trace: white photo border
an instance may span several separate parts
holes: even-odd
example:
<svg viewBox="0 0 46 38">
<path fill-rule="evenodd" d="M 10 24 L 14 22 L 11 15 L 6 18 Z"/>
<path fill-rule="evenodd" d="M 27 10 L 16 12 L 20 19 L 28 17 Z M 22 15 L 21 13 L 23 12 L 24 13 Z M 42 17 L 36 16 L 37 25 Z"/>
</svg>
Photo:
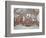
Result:
<svg viewBox="0 0 46 38">
<path fill-rule="evenodd" d="M 40 6 L 30 6 L 18 5 L 11 5 L 11 32 L 12 34 L 17 33 L 31 33 L 42 32 L 42 7 Z M 14 30 L 14 8 L 21 8 L 32 9 L 39 9 L 39 15 L 40 21 L 39 19 L 40 24 L 39 25 L 39 29 L 26 29 L 18 30 Z"/>
</svg>

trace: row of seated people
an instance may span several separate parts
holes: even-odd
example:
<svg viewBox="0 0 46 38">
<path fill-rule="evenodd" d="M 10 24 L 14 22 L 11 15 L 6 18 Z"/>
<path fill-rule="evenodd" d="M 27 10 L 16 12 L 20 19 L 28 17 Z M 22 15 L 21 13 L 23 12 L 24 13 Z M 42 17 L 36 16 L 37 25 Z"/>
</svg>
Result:
<svg viewBox="0 0 46 38">
<path fill-rule="evenodd" d="M 23 24 L 23 25 L 27 25 L 31 26 L 31 25 L 35 24 L 39 25 L 39 23 L 36 19 L 36 21 L 34 21 L 31 19 L 29 19 L 25 18 L 25 19 L 22 17 L 17 17 L 15 21 L 16 25 Z M 24 20 L 23 21 L 23 19 L 24 19 Z"/>
</svg>

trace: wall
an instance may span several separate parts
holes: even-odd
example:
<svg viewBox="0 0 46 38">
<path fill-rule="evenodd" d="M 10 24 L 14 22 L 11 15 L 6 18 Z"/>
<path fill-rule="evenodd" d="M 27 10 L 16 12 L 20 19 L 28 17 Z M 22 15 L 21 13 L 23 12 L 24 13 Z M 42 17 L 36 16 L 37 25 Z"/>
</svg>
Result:
<svg viewBox="0 0 46 38">
<path fill-rule="evenodd" d="M 5 36 L 5 0 L 0 0 L 0 38 L 5 38 L 4 36 Z M 45 28 L 45 35 L 37 35 L 37 36 L 24 36 L 24 37 L 16 37 L 16 38 L 46 38 L 46 28 Z M 42 3 L 44 2 L 44 3 L 46 3 L 46 0 L 15 0 L 15 1 L 27 1 L 27 2 L 42 2 Z M 45 16 L 46 16 L 46 13 L 45 13 Z M 46 23 L 46 20 L 45 20 L 45 23 Z M 46 7 L 46 4 L 45 7 Z M 46 9 L 46 8 L 45 8 Z M 46 12 L 46 11 L 45 12 Z M 45 18 L 46 19 L 46 18 Z M 45 24 L 46 25 L 46 24 Z M 46 27 L 46 26 L 45 27 Z M 12 37 L 13 38 L 13 37 Z M 15 38 L 15 37 L 14 38 Z"/>
</svg>

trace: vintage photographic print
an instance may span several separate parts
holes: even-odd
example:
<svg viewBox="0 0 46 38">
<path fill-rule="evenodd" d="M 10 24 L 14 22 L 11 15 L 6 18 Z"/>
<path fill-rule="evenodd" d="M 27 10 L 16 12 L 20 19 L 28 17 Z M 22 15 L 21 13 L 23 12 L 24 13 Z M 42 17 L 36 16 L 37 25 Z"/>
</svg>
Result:
<svg viewBox="0 0 46 38">
<path fill-rule="evenodd" d="M 5 4 L 6 2 L 5 7 L 5 19 L 6 17 L 5 22 L 5 31 L 6 29 L 5 34 L 6 32 L 5 36 L 7 37 L 11 37 L 22 36 L 29 36 L 32 35 L 30 36 L 35 35 L 43 35 L 44 33 L 44 11 L 45 7 L 44 9 L 45 4 L 43 3 L 29 2 L 21 2 L 17 1 L 19 2 L 15 1 L 6 1 Z"/>
<path fill-rule="evenodd" d="M 39 9 L 32 9 L 20 8 L 14 8 L 14 29 L 39 29 L 39 19 L 40 21 L 39 16 Z"/>
</svg>

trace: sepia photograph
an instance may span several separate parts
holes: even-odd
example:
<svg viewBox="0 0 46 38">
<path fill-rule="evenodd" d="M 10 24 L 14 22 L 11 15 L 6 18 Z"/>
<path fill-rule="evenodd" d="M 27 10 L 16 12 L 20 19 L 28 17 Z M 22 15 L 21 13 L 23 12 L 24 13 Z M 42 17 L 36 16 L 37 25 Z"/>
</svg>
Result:
<svg viewBox="0 0 46 38">
<path fill-rule="evenodd" d="M 40 21 L 39 16 L 39 9 L 30 9 L 26 8 L 28 9 L 24 8 L 14 8 L 14 29 L 39 29 L 39 19 Z"/>
</svg>

